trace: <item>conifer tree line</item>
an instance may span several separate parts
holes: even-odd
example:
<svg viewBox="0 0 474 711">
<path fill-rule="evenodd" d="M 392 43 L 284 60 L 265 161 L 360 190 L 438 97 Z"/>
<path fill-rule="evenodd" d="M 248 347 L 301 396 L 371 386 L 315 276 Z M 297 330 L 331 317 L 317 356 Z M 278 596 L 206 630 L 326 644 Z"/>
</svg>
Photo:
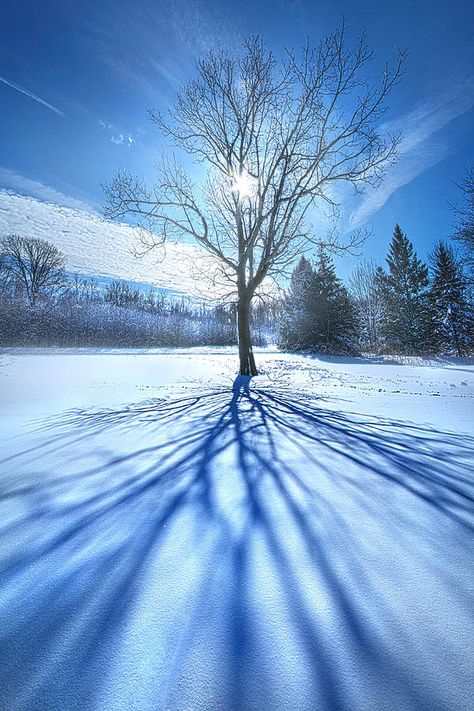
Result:
<svg viewBox="0 0 474 711">
<path fill-rule="evenodd" d="M 284 299 L 257 303 L 252 310 L 253 339 L 258 346 L 277 342 L 283 350 L 355 355 L 366 353 L 474 355 L 474 292 L 472 274 L 472 255 L 460 257 L 450 243 L 442 240 L 436 244 L 426 264 L 418 257 L 413 244 L 397 223 L 383 267 L 367 260 L 360 262 L 346 286 L 338 276 L 331 257 L 322 246 L 313 261 L 302 255 L 294 270 Z M 147 347 L 209 345 L 233 345 L 237 343 L 235 304 L 222 304 L 214 308 L 188 300 L 166 297 L 158 290 L 141 291 L 124 281 L 114 279 L 101 289 L 95 280 L 67 276 L 64 256 L 53 245 L 43 240 L 10 235 L 0 241 L 0 345 L 35 345 Z"/>
<path fill-rule="evenodd" d="M 451 245 L 444 241 L 438 241 L 426 265 L 417 255 L 412 243 L 397 223 L 383 268 L 367 260 L 358 265 L 346 287 L 338 277 L 331 257 L 321 248 L 314 263 L 302 256 L 293 272 L 285 300 L 279 346 L 290 351 L 310 351 L 334 354 L 353 354 L 362 352 L 404 354 L 441 354 L 462 356 L 474 353 L 474 308 L 469 273 Z"/>
<path fill-rule="evenodd" d="M 355 302 L 342 282 L 337 276 L 332 260 L 322 247 L 318 252 L 317 260 L 313 263 L 303 256 L 293 272 L 289 289 L 285 302 L 280 339 L 280 347 L 289 351 L 314 350 L 326 353 L 342 353 L 353 352 L 358 330 L 358 320 Z"/>
</svg>

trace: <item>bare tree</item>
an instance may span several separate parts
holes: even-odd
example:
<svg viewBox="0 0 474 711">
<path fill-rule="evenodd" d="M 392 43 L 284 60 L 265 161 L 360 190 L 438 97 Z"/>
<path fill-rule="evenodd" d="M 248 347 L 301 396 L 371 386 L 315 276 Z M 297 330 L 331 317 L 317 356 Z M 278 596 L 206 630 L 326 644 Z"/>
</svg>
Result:
<svg viewBox="0 0 474 711">
<path fill-rule="evenodd" d="M 380 135 L 377 129 L 387 95 L 401 77 L 402 54 L 393 68 L 387 65 L 380 84 L 374 87 L 363 75 L 372 56 L 363 37 L 348 48 L 344 26 L 314 48 L 307 46 L 298 56 L 291 51 L 279 62 L 258 38 L 248 39 L 240 56 L 211 52 L 197 66 L 197 78 L 180 90 L 174 107 L 164 116 L 150 111 L 150 117 L 177 146 L 205 165 L 206 175 L 201 184 L 194 184 L 188 173 L 173 160 L 164 161 L 157 183 L 152 187 L 127 172 L 120 172 L 106 189 L 108 200 L 107 216 L 115 219 L 132 214 L 146 227 L 145 249 L 153 248 L 169 236 L 193 238 L 219 262 L 221 274 L 231 285 L 237 299 L 237 310 L 240 374 L 256 375 L 250 332 L 250 310 L 253 297 L 267 276 L 279 277 L 312 240 L 309 211 L 318 202 L 336 206 L 333 186 L 342 181 L 357 187 L 380 178 L 384 165 L 395 156 L 399 137 Z"/>
<path fill-rule="evenodd" d="M 134 289 L 125 281 L 117 279 L 113 279 L 106 287 L 104 295 L 104 300 L 108 303 L 121 307 L 130 307 L 139 303 L 140 297 L 140 293 L 138 289 Z"/>
<path fill-rule="evenodd" d="M 29 304 L 34 307 L 42 290 L 55 288 L 64 284 L 65 278 L 65 259 L 62 253 L 53 245 L 45 240 L 29 237 L 23 237 L 16 234 L 12 234 L 0 239 L 0 252 L 2 256 L 2 273 L 5 279 L 20 284 L 26 293 Z"/>
<path fill-rule="evenodd" d="M 376 274 L 376 264 L 371 260 L 363 260 L 354 270 L 349 279 L 349 289 L 353 296 L 357 306 L 362 333 L 363 347 L 367 347 L 372 351 L 377 351 L 380 344 L 380 328 L 383 315 L 383 300 L 375 278 Z"/>
<path fill-rule="evenodd" d="M 7 259 L 6 255 L 2 253 L 0 246 L 0 294 L 4 289 L 8 278 Z"/>
<path fill-rule="evenodd" d="M 466 259 L 470 271 L 471 283 L 474 281 L 474 166 L 467 171 L 463 180 L 458 186 L 462 191 L 464 200 L 462 205 L 453 207 L 457 217 L 456 231 L 453 236 L 465 247 Z"/>
</svg>

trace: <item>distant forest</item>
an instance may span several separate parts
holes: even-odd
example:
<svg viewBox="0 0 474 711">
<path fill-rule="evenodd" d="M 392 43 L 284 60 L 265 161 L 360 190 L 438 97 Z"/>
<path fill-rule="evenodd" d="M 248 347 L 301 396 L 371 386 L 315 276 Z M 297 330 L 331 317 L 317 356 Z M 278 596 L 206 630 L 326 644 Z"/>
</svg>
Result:
<svg viewBox="0 0 474 711">
<path fill-rule="evenodd" d="M 380 353 L 468 355 L 474 353 L 474 308 L 472 279 L 469 271 L 449 243 L 440 241 L 435 247 L 427 265 L 418 258 L 413 245 L 397 224 L 383 268 L 370 261 L 361 261 L 345 285 L 337 275 L 331 256 L 321 247 L 314 261 L 302 256 L 293 271 L 288 288 L 283 297 L 258 300 L 252 308 L 252 332 L 254 345 L 276 344 L 282 349 L 295 352 L 319 352 L 327 354 L 349 354 Z M 157 289 L 142 291 L 121 280 L 114 280 L 102 287 L 96 280 L 67 276 L 65 257 L 51 244 L 43 240 L 10 234 L 0 241 L 0 346 L 180 347 L 208 345 L 224 346 L 237 344 L 235 304 L 208 305 L 186 297 L 176 298 L 166 297 Z"/>
<path fill-rule="evenodd" d="M 71 277 L 65 272 L 66 262 L 63 254 L 47 241 L 15 235 L 10 235 L 0 241 L 0 346 L 124 347 L 179 347 L 207 345 L 233 345 L 237 343 L 235 307 L 232 303 L 213 306 L 185 296 L 173 297 L 165 296 L 161 290 L 151 287 L 146 291 L 139 290 L 126 281 L 115 279 L 104 286 L 98 280 L 77 275 Z M 257 304 L 252 315 L 255 343 L 261 346 L 274 340 L 274 325 L 278 320 L 277 314 L 280 304 L 274 301 L 269 304 Z"/>
</svg>

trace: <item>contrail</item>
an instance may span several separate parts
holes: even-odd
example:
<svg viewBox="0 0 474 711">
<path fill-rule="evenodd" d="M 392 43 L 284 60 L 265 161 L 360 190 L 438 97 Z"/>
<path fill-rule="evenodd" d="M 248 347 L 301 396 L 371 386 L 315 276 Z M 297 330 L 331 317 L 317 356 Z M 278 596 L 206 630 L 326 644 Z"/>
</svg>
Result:
<svg viewBox="0 0 474 711">
<path fill-rule="evenodd" d="M 37 95 L 23 87 L 0 76 L 0 82 L 2 82 L 13 89 L 27 96 L 41 104 L 57 114 L 65 118 L 65 113 L 53 105 L 47 102 Z"/>
</svg>

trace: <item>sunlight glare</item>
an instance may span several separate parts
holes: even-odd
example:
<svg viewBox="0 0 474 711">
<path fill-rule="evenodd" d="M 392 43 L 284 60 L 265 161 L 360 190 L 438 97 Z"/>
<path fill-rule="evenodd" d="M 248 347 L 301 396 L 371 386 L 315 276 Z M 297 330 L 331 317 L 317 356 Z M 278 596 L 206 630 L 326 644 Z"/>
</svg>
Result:
<svg viewBox="0 0 474 711">
<path fill-rule="evenodd" d="M 247 171 L 244 171 L 239 174 L 234 174 L 232 177 L 234 182 L 231 187 L 231 190 L 238 193 L 240 198 L 249 197 L 254 194 L 255 190 L 255 185 L 256 181 L 253 177 L 249 175 Z"/>
</svg>

